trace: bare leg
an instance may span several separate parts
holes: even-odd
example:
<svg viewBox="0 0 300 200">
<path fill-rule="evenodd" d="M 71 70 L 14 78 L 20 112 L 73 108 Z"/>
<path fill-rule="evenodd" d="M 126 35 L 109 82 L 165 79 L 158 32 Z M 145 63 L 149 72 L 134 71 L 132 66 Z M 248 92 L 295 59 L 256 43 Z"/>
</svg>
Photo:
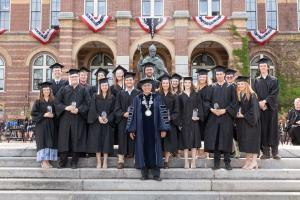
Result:
<svg viewBox="0 0 300 200">
<path fill-rule="evenodd" d="M 188 153 L 188 149 L 184 149 L 184 157 L 185 163 L 184 168 L 187 169 L 189 168 Z"/>
<path fill-rule="evenodd" d="M 258 169 L 257 156 L 257 154 L 252 154 L 252 162 L 248 165 L 247 169 L 249 170 Z"/>
<path fill-rule="evenodd" d="M 96 168 L 100 169 L 101 167 L 101 153 L 97 152 L 96 155 L 97 164 Z"/>
<path fill-rule="evenodd" d="M 191 168 L 196 168 L 196 158 L 197 150 L 198 149 L 194 148 L 192 150 L 192 157 Z"/>
<path fill-rule="evenodd" d="M 106 169 L 107 167 L 107 162 L 108 154 L 106 153 L 104 153 L 103 165 L 102 168 Z"/>
<path fill-rule="evenodd" d="M 247 152 L 246 157 L 245 163 L 242 168 L 245 169 L 247 169 L 248 166 L 251 162 L 251 154 L 248 154 Z"/>
</svg>

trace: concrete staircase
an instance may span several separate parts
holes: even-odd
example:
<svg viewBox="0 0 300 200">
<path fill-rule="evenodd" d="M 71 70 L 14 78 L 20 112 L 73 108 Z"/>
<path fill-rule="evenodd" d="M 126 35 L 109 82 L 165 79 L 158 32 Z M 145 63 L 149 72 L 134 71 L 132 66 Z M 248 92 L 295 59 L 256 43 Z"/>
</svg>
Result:
<svg viewBox="0 0 300 200">
<path fill-rule="evenodd" d="M 171 168 L 166 170 L 162 169 L 163 182 L 157 182 L 152 180 L 140 181 L 140 172 L 132 168 L 133 164 L 132 160 L 127 160 L 125 169 L 119 170 L 115 168 L 117 162 L 116 158 L 109 158 L 109 169 L 95 169 L 95 158 L 81 158 L 79 164 L 81 168 L 74 170 L 68 168 L 64 169 L 58 169 L 54 168 L 49 170 L 41 169 L 35 161 L 35 149 L 34 145 L 16 147 L 16 146 L 9 147 L 0 143 L 0 200 L 5 199 L 31 200 L 52 199 L 106 199 L 149 200 L 158 199 L 175 200 L 188 199 L 227 200 L 231 199 L 246 200 L 256 200 L 260 199 L 269 200 L 300 200 L 300 164 L 299 149 L 288 150 L 290 156 L 284 153 L 286 150 L 281 150 L 281 154 L 286 157 L 279 161 L 272 160 L 260 161 L 261 168 L 257 170 L 247 170 L 237 169 L 242 166 L 243 159 L 233 159 L 232 163 L 235 169 L 231 171 L 227 171 L 223 169 L 214 171 L 210 169 L 213 163 L 211 159 L 197 160 L 197 169 L 183 169 L 184 162 L 180 159 L 172 159 L 170 162 Z"/>
</svg>

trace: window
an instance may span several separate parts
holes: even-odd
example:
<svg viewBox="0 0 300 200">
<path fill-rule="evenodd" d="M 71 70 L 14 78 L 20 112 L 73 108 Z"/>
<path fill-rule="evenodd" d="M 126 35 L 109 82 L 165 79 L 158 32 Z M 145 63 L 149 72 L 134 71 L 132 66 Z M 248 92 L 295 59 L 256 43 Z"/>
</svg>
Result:
<svg viewBox="0 0 300 200">
<path fill-rule="evenodd" d="M 36 28 L 41 29 L 41 0 L 31 0 L 31 29 L 32 29 Z"/>
<path fill-rule="evenodd" d="M 0 0 L 0 28 L 2 28 L 8 30 L 9 30 L 10 22 L 9 16 L 10 14 L 10 0 Z"/>
<path fill-rule="evenodd" d="M 268 59 L 269 60 L 268 63 L 270 67 L 269 73 L 274 76 L 275 74 L 275 70 L 273 61 L 267 56 L 263 54 L 260 54 L 256 56 L 251 60 L 250 67 L 250 76 L 252 81 L 257 77 L 258 71 L 258 65 L 257 63 L 259 59 L 264 58 Z"/>
<path fill-rule="evenodd" d="M 4 85 L 5 71 L 5 64 L 2 58 L 0 56 L 0 91 L 4 91 Z"/>
<path fill-rule="evenodd" d="M 92 58 L 90 66 L 91 74 L 90 79 L 91 77 L 90 83 L 91 81 L 91 85 L 96 85 L 96 78 L 95 73 L 96 71 L 99 67 L 108 69 L 109 73 L 110 72 L 107 76 L 109 78 L 109 82 L 111 85 L 112 81 L 112 77 L 113 65 L 113 61 L 107 54 L 99 53 Z"/>
<path fill-rule="evenodd" d="M 53 26 L 57 26 L 59 25 L 58 16 L 59 18 L 60 8 L 60 0 L 52 0 L 51 3 L 51 25 Z"/>
<path fill-rule="evenodd" d="M 298 30 L 300 30 L 300 0 L 298 0 L 297 10 L 298 14 Z"/>
<path fill-rule="evenodd" d="M 43 55 L 39 55 L 33 62 L 32 71 L 32 90 L 38 90 L 38 84 L 42 82 L 49 81 L 51 81 L 52 77 L 51 69 L 49 69 L 49 66 L 55 63 L 55 61 L 50 55 L 46 54 L 41 54 Z"/>
<path fill-rule="evenodd" d="M 107 4 L 106 0 L 85 0 L 85 13 L 91 13 L 95 15 L 107 15 Z"/>
<path fill-rule="evenodd" d="M 256 0 L 246 0 L 246 7 L 247 19 L 248 17 L 247 22 L 247 29 L 250 30 L 255 30 L 257 29 L 256 20 Z"/>
<path fill-rule="evenodd" d="M 196 71 L 198 68 L 211 69 L 216 65 L 216 63 L 211 55 L 210 55 L 206 53 L 200 53 L 193 59 L 192 64 L 191 74 L 193 78 L 193 82 L 196 83 L 197 81 L 197 75 Z M 211 70 L 208 74 L 209 78 L 213 79 L 213 74 Z"/>
<path fill-rule="evenodd" d="M 266 25 L 269 26 L 274 29 L 277 29 L 277 5 L 276 0 L 266 0 L 266 21 L 267 19 Z"/>
<path fill-rule="evenodd" d="M 199 0 L 199 15 L 206 16 L 213 16 L 220 15 L 220 0 Z"/>
<path fill-rule="evenodd" d="M 142 0 L 142 16 L 145 17 L 159 17 L 163 16 L 164 7 L 163 0 Z"/>
</svg>

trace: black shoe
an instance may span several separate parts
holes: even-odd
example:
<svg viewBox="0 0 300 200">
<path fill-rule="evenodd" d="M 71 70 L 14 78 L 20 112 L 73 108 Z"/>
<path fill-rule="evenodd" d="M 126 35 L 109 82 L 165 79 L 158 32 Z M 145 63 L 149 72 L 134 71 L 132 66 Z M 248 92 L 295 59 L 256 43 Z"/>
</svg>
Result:
<svg viewBox="0 0 300 200">
<path fill-rule="evenodd" d="M 273 159 L 278 160 L 282 159 L 281 158 L 281 156 L 277 154 L 275 155 L 273 155 Z"/>
<path fill-rule="evenodd" d="M 72 169 L 77 169 L 78 168 L 77 165 L 78 164 L 72 163 L 71 166 Z"/>
<path fill-rule="evenodd" d="M 158 181 L 162 181 L 162 179 L 158 176 L 153 176 L 153 180 Z"/>
<path fill-rule="evenodd" d="M 148 180 L 149 179 L 148 176 L 141 176 L 140 180 Z"/>
<path fill-rule="evenodd" d="M 270 159 L 272 157 L 269 155 L 264 154 L 259 158 L 264 160 L 265 159 Z"/>
<path fill-rule="evenodd" d="M 169 167 L 169 162 L 164 162 L 164 169 L 168 169 Z"/>
<path fill-rule="evenodd" d="M 220 169 L 220 163 L 214 163 L 214 167 L 211 169 L 216 170 Z"/>
<path fill-rule="evenodd" d="M 225 169 L 228 170 L 232 170 L 232 167 L 230 163 L 225 163 Z"/>
<path fill-rule="evenodd" d="M 57 166 L 58 169 L 61 169 L 66 167 L 66 163 L 59 162 Z"/>
</svg>

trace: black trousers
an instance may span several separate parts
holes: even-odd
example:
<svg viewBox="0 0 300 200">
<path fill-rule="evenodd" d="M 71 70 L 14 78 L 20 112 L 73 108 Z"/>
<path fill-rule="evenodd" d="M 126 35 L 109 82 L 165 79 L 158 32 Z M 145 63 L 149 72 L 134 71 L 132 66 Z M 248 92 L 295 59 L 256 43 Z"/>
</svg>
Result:
<svg viewBox="0 0 300 200">
<path fill-rule="evenodd" d="M 142 176 L 148 178 L 150 169 L 151 171 L 151 172 L 154 178 L 155 177 L 160 177 L 160 169 L 161 168 L 157 167 L 148 168 L 150 167 L 145 167 L 141 169 L 141 172 Z"/>
<path fill-rule="evenodd" d="M 67 164 L 68 160 L 68 152 L 60 152 L 60 159 L 59 163 L 61 166 L 65 166 Z M 72 154 L 71 164 L 76 164 L 78 163 L 79 153 L 75 152 L 70 153 Z"/>
<path fill-rule="evenodd" d="M 270 149 L 272 153 L 272 156 L 274 156 L 278 154 L 278 145 L 274 145 L 276 146 L 262 146 L 262 151 L 264 155 L 269 156 L 270 156 Z"/>
<path fill-rule="evenodd" d="M 224 163 L 229 163 L 231 162 L 230 158 L 230 154 L 229 152 L 222 152 L 217 150 L 215 151 L 214 152 L 214 163 L 219 163 L 221 158 L 221 154 L 223 153 L 224 155 Z"/>
</svg>

